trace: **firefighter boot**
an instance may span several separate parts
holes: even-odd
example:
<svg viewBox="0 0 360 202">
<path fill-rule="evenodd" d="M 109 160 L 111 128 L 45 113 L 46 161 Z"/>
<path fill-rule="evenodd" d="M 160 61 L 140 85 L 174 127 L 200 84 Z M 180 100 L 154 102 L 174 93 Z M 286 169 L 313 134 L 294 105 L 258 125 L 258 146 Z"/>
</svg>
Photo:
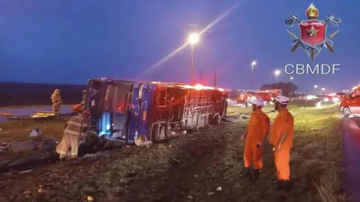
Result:
<svg viewBox="0 0 360 202">
<path fill-rule="evenodd" d="M 244 168 L 242 171 L 241 175 L 239 176 L 247 178 L 251 178 L 251 174 L 250 169 L 251 168 L 245 167 Z"/>
<path fill-rule="evenodd" d="M 283 188 L 287 193 L 290 189 L 290 181 L 288 180 L 284 180 L 283 183 Z"/>
<path fill-rule="evenodd" d="M 281 180 L 277 180 L 275 183 L 275 187 L 276 191 L 280 191 L 284 188 L 283 183 L 283 181 Z"/>
<path fill-rule="evenodd" d="M 261 170 L 255 169 L 254 168 L 254 172 L 253 181 L 255 181 L 259 179 L 259 175 L 261 174 Z"/>
</svg>

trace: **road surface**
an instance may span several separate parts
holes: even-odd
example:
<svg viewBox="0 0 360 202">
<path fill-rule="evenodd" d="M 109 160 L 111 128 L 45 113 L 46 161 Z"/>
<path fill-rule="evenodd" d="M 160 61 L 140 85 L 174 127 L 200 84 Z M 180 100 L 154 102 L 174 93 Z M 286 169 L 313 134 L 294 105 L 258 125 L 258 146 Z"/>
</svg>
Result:
<svg viewBox="0 0 360 202">
<path fill-rule="evenodd" d="M 26 106 L 24 107 L 14 108 L 8 107 L 10 108 L 1 108 L 0 111 L 1 112 L 14 114 L 15 116 L 16 117 L 28 115 L 30 115 L 36 112 L 43 111 L 51 111 L 51 106 L 38 107 Z M 61 106 L 61 111 L 59 111 L 63 114 L 67 114 L 72 112 L 72 107 L 70 106 Z M 8 120 L 6 117 L 1 117 L 0 115 L 0 122 L 4 122 Z"/>
<path fill-rule="evenodd" d="M 344 162 L 343 160 L 345 172 L 343 180 L 343 186 L 347 195 L 351 199 L 348 201 L 355 202 L 360 202 L 359 182 L 360 184 L 360 118 L 344 118 L 342 122 L 342 127 L 344 138 Z"/>
</svg>

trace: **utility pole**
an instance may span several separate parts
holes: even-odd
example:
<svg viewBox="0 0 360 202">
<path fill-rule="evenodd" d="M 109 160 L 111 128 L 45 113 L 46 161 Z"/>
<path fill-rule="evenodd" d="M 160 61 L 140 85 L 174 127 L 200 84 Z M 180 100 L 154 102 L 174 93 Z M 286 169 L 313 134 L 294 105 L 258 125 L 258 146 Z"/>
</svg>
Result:
<svg viewBox="0 0 360 202">
<path fill-rule="evenodd" d="M 214 75 L 214 86 L 216 89 L 217 83 L 217 74 L 215 70 Z"/>
<path fill-rule="evenodd" d="M 194 55 L 193 44 L 191 44 L 191 85 L 195 85 L 194 76 Z"/>
</svg>

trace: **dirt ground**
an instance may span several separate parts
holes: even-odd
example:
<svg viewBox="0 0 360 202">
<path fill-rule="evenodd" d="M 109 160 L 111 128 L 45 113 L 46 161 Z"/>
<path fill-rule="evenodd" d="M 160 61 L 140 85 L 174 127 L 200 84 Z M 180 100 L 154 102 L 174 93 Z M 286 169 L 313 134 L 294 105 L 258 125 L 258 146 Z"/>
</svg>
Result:
<svg viewBox="0 0 360 202">
<path fill-rule="evenodd" d="M 111 151 L 104 152 L 74 161 L 62 162 L 35 169 L 27 173 L 5 174 L 0 176 L 0 201 L 92 201 L 146 201 L 163 202 L 182 201 L 242 201 L 246 202 L 255 201 L 277 202 L 282 201 L 344 201 L 340 180 L 342 148 L 340 130 L 340 117 L 335 108 L 327 108 L 321 109 L 292 107 L 291 110 L 295 118 L 295 129 L 294 146 L 291 157 L 292 190 L 287 193 L 274 191 L 273 183 L 276 178 L 271 145 L 265 145 L 264 158 L 264 171 L 257 182 L 252 182 L 239 176 L 243 167 L 243 143 L 239 140 L 249 119 L 242 119 L 238 122 L 232 123 L 225 122 L 218 126 L 209 128 L 174 139 L 168 142 L 154 145 L 148 148 L 140 147 L 125 147 Z M 14 121 L 0 124 L 1 132 L 10 132 L 6 134 L 0 134 L 0 141 L 6 141 L 22 139 L 27 137 L 29 129 L 37 127 L 43 128 L 44 136 L 60 140 L 65 120 L 47 121 Z M 237 107 L 229 107 L 229 115 L 250 114 L 251 110 Z M 264 108 L 272 120 L 277 115 L 269 108 Z"/>
</svg>

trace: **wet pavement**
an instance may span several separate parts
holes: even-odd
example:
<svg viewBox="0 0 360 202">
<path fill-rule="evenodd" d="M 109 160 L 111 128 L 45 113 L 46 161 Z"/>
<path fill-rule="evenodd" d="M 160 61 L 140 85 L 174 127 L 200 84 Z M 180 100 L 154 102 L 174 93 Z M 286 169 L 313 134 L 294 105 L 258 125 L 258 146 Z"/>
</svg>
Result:
<svg viewBox="0 0 360 202">
<path fill-rule="evenodd" d="M 350 202 L 360 202 L 360 193 L 359 189 L 360 179 L 360 118 L 344 118 L 342 122 L 342 127 L 344 138 L 344 160 L 343 164 L 344 164 L 345 173 L 343 179 L 343 186 L 345 191 Z"/>
<path fill-rule="evenodd" d="M 14 108 L 4 108 L 0 109 L 0 112 L 9 113 L 11 113 L 15 115 L 15 117 L 30 115 L 36 112 L 43 111 L 51 111 L 51 106 L 47 106 L 49 107 L 32 107 Z M 60 111 L 62 115 L 63 114 L 71 113 L 72 112 L 72 108 L 69 106 L 62 106 Z M 3 122 L 9 120 L 5 117 L 1 117 L 0 115 L 0 122 Z"/>
</svg>

